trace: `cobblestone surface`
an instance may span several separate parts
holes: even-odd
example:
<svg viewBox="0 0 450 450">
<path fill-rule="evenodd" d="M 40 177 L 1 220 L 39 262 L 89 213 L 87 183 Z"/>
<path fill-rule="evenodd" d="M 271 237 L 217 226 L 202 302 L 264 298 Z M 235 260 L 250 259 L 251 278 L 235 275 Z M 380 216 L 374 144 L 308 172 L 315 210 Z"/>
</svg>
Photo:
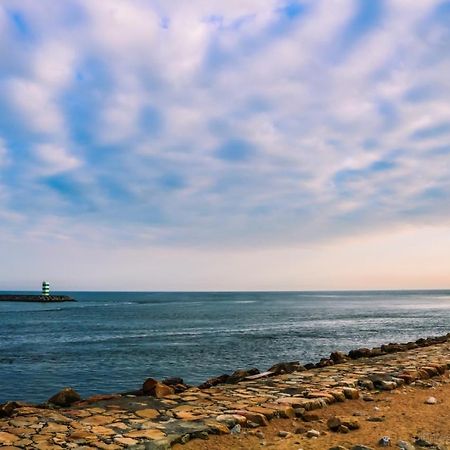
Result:
<svg viewBox="0 0 450 450">
<path fill-rule="evenodd" d="M 237 426 L 253 428 L 263 427 L 274 417 L 300 417 L 315 409 L 323 408 L 332 403 L 345 401 L 365 396 L 368 401 L 376 390 L 392 390 L 404 384 L 415 384 L 450 370 L 450 338 L 445 342 L 421 348 L 368 358 L 362 358 L 319 368 L 274 376 L 269 373 L 256 375 L 236 384 L 225 384 L 203 389 L 191 388 L 179 394 L 171 394 L 159 399 L 150 396 L 118 395 L 92 398 L 65 408 L 42 408 L 27 405 L 16 408 L 9 417 L 0 418 L 0 448 L 5 449 L 61 449 L 65 448 L 118 450 L 123 448 L 140 449 L 169 449 L 174 443 L 185 442 L 193 438 L 205 438 L 209 434 L 221 434 L 233 432 Z"/>
</svg>

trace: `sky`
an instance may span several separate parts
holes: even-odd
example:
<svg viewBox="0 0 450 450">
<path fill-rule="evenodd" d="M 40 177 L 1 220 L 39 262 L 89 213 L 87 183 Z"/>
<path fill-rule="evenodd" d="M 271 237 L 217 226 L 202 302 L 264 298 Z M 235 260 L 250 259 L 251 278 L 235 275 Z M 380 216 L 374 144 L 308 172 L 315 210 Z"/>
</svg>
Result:
<svg viewBox="0 0 450 450">
<path fill-rule="evenodd" d="M 0 289 L 37 289 L 44 278 L 57 290 L 276 290 L 450 288 L 450 1 L 434 0 L 214 0 L 106 0 L 1 0 L 0 9 Z"/>
</svg>

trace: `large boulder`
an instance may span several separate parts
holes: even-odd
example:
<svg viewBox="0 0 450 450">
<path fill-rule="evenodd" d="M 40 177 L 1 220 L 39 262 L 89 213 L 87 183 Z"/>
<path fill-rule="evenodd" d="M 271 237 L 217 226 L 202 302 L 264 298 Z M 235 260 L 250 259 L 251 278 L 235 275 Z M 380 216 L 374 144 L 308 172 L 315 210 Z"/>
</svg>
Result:
<svg viewBox="0 0 450 450">
<path fill-rule="evenodd" d="M 337 351 L 330 354 L 330 359 L 336 364 L 342 363 L 347 361 L 348 359 L 347 354 L 346 356 L 343 352 Z"/>
<path fill-rule="evenodd" d="M 364 357 L 370 357 L 371 355 L 371 350 L 367 348 L 358 348 L 360 349 L 351 350 L 348 354 L 348 356 L 352 359 L 356 359 Z"/>
<path fill-rule="evenodd" d="M 19 408 L 20 404 L 16 402 L 12 401 L 10 401 L 0 405 L 0 418 L 3 417 L 7 417 L 11 416 L 15 409 Z"/>
<path fill-rule="evenodd" d="M 162 398 L 166 397 L 175 393 L 175 389 L 172 387 L 162 383 L 152 378 L 148 378 L 143 384 L 142 390 L 145 395 L 149 395 L 158 398 Z"/>
<path fill-rule="evenodd" d="M 72 405 L 72 404 L 81 400 L 81 396 L 73 389 L 70 387 L 66 387 L 53 396 L 49 400 L 48 398 L 48 403 L 55 405 L 64 407 Z"/>
</svg>

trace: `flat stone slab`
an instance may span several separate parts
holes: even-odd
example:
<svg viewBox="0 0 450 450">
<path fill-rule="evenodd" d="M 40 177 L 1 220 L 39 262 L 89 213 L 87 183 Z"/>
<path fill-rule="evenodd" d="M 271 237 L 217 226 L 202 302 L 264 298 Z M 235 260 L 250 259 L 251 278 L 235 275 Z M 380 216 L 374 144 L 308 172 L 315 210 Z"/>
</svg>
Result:
<svg viewBox="0 0 450 450">
<path fill-rule="evenodd" d="M 349 401 L 379 390 L 391 390 L 406 384 L 419 383 L 434 376 L 442 375 L 450 370 L 450 338 L 448 341 L 429 346 L 370 358 L 362 358 L 320 368 L 273 376 L 271 372 L 252 376 L 236 384 L 224 384 L 204 389 L 191 388 L 179 394 L 173 394 L 161 399 L 142 395 L 113 395 L 90 404 L 87 400 L 68 408 L 41 408 L 34 406 L 18 406 L 10 417 L 0 418 L 0 447 L 35 449 L 55 449 L 84 447 L 115 450 L 131 447 L 137 449 L 169 449 L 174 443 L 185 442 L 192 438 L 205 438 L 209 434 L 228 434 L 235 426 L 248 427 L 264 426 L 272 419 L 278 417 L 292 418 L 300 411 L 311 411 L 339 401 Z"/>
</svg>

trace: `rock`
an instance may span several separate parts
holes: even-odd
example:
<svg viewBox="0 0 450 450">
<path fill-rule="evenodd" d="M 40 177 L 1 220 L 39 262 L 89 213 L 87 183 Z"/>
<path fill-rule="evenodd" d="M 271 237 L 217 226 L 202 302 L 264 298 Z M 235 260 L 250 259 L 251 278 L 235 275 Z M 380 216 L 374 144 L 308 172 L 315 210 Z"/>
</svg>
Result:
<svg viewBox="0 0 450 450">
<path fill-rule="evenodd" d="M 155 409 L 142 409 L 135 412 L 136 415 L 142 418 L 150 419 L 154 419 L 160 416 L 159 412 Z"/>
<path fill-rule="evenodd" d="M 346 398 L 349 399 L 358 399 L 359 397 L 359 392 L 357 389 L 348 387 L 343 388 L 343 392 Z"/>
<path fill-rule="evenodd" d="M 235 413 L 244 417 L 249 421 L 259 424 L 261 426 L 268 426 L 269 423 L 265 415 L 260 413 L 257 413 L 249 411 L 241 410 L 236 410 Z"/>
<path fill-rule="evenodd" d="M 259 438 L 260 439 L 264 439 L 265 437 L 264 433 L 261 431 L 259 430 L 255 432 L 255 436 Z"/>
<path fill-rule="evenodd" d="M 234 427 L 235 423 L 236 425 L 237 419 L 232 415 L 228 414 L 224 414 L 216 417 L 216 421 L 223 423 L 229 427 L 230 428 Z"/>
<path fill-rule="evenodd" d="M 80 395 L 73 389 L 69 387 L 66 387 L 50 398 L 47 402 L 59 406 L 69 406 L 76 402 L 81 400 Z"/>
<path fill-rule="evenodd" d="M 337 417 L 335 416 L 327 420 L 327 424 L 328 428 L 332 431 L 345 433 L 351 430 L 355 430 L 361 428 L 358 420 L 354 418 L 350 417 Z"/>
<path fill-rule="evenodd" d="M 169 396 L 167 395 L 172 395 L 175 393 L 175 389 L 171 387 L 161 383 L 158 383 L 155 388 L 154 395 L 157 398 L 163 398 Z"/>
<path fill-rule="evenodd" d="M 275 375 L 290 373 L 298 371 L 305 371 L 305 366 L 301 365 L 299 361 L 295 361 L 291 362 L 282 362 L 274 365 L 270 368 L 267 370 Z"/>
<path fill-rule="evenodd" d="M 391 440 L 388 436 L 384 436 L 378 441 L 378 445 L 382 447 L 387 447 L 391 445 Z"/>
<path fill-rule="evenodd" d="M 364 379 L 366 378 L 358 380 L 358 385 L 364 389 L 371 390 L 372 390 L 375 388 L 374 383 L 369 379 Z"/>
<path fill-rule="evenodd" d="M 259 374 L 261 372 L 256 368 L 251 368 L 253 369 L 241 370 L 237 370 L 227 379 L 226 383 L 233 384 L 237 383 L 240 381 L 244 380 L 246 377 Z"/>
<path fill-rule="evenodd" d="M 295 434 L 303 434 L 307 432 L 308 431 L 305 427 L 301 426 L 298 426 L 294 431 Z"/>
<path fill-rule="evenodd" d="M 149 395 L 158 398 L 163 398 L 169 395 L 173 395 L 175 393 L 175 389 L 172 387 L 159 382 L 152 378 L 148 378 L 143 384 L 142 390 L 145 395 Z"/>
<path fill-rule="evenodd" d="M 236 435 L 240 434 L 241 432 L 241 426 L 240 424 L 236 424 L 230 431 L 231 434 Z"/>
<path fill-rule="evenodd" d="M 321 368 L 333 365 L 334 363 L 332 359 L 326 358 L 321 358 L 321 359 L 316 365 L 315 363 L 315 368 Z"/>
<path fill-rule="evenodd" d="M 340 445 L 336 446 L 334 446 L 328 449 L 331 450 L 349 450 L 345 447 Z"/>
<path fill-rule="evenodd" d="M 364 357 L 369 357 L 371 354 L 371 350 L 367 348 L 358 348 L 360 349 L 351 350 L 348 354 L 348 356 L 352 359 L 356 359 Z"/>
<path fill-rule="evenodd" d="M 342 423 L 339 417 L 332 417 L 327 420 L 327 427 L 332 431 L 337 431 L 341 425 Z"/>
<path fill-rule="evenodd" d="M 425 400 L 425 404 L 433 405 L 437 403 L 437 399 L 434 397 L 431 396 Z"/>
<path fill-rule="evenodd" d="M 330 354 L 330 359 L 336 364 L 338 364 L 347 361 L 348 359 L 347 355 L 346 355 L 342 352 L 337 351 Z"/>
<path fill-rule="evenodd" d="M 372 416 L 374 417 L 370 417 L 366 419 L 367 421 L 372 422 L 384 422 L 385 420 L 385 418 L 380 416 Z"/>
<path fill-rule="evenodd" d="M 21 406 L 20 405 L 19 403 L 12 401 L 10 401 L 0 405 L 0 418 L 3 417 L 7 417 L 11 416 L 15 409 L 16 409 Z"/>
<path fill-rule="evenodd" d="M 393 390 L 397 387 L 397 385 L 394 381 L 390 381 L 382 380 L 379 383 L 375 384 L 375 386 L 382 390 L 388 391 Z"/>
<path fill-rule="evenodd" d="M 148 395 L 152 395 L 156 386 L 158 383 L 157 379 L 149 378 L 144 381 L 142 389 L 144 394 Z"/>
<path fill-rule="evenodd" d="M 226 374 L 224 374 L 217 377 L 211 378 L 206 381 L 197 387 L 200 389 L 206 389 L 217 385 L 226 383 L 230 377 L 230 375 Z"/>
<path fill-rule="evenodd" d="M 283 438 L 287 438 L 291 436 L 293 434 L 289 433 L 291 432 L 283 431 L 282 430 L 278 432 L 278 436 Z"/>
<path fill-rule="evenodd" d="M 316 430 L 312 429 L 308 431 L 307 430 L 306 436 L 309 438 L 316 438 L 320 436 L 320 432 Z"/>
<path fill-rule="evenodd" d="M 311 413 L 305 413 L 301 415 L 301 417 L 303 421 L 308 422 L 319 421 L 320 419 L 320 418 L 317 414 Z"/>
<path fill-rule="evenodd" d="M 414 445 L 419 447 L 428 448 L 433 447 L 433 444 L 426 440 L 422 438 L 419 437 L 415 439 Z"/>
<path fill-rule="evenodd" d="M 402 450 L 415 450 L 415 447 L 411 444 L 405 441 L 398 441 L 397 446 Z"/>
<path fill-rule="evenodd" d="M 375 450 L 371 447 L 370 447 L 363 445 L 358 444 L 356 445 L 352 447 L 351 446 L 351 450 Z"/>
<path fill-rule="evenodd" d="M 14 443 L 15 441 L 19 441 L 20 439 L 21 438 L 13 434 L 6 432 L 4 432 L 0 431 L 0 444 L 6 445 Z"/>
<path fill-rule="evenodd" d="M 163 380 L 162 379 L 162 383 L 168 386 L 170 386 L 183 385 L 184 383 L 182 378 L 178 377 L 171 377 Z"/>
</svg>

